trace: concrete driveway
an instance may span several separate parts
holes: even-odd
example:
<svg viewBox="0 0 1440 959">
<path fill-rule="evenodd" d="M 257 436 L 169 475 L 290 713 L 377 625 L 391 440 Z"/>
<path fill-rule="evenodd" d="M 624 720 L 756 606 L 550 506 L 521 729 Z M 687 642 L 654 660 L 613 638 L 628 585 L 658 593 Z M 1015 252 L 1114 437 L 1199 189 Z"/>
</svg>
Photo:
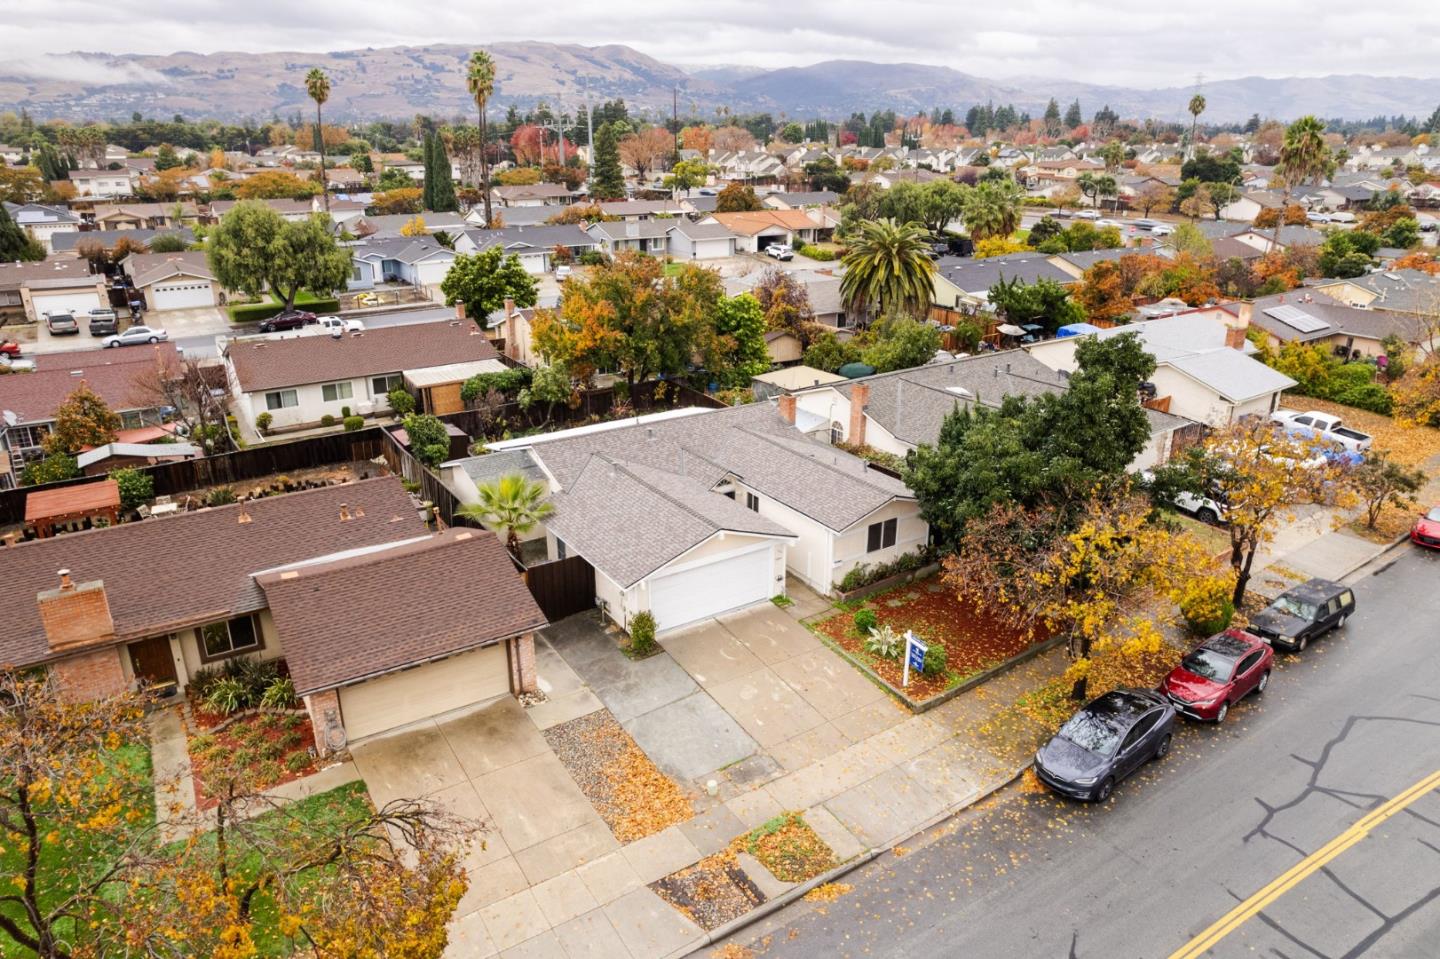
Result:
<svg viewBox="0 0 1440 959">
<path fill-rule="evenodd" d="M 210 338 L 230 331 L 230 325 L 219 308 L 195 308 L 143 313 L 139 323 L 165 330 L 172 341 L 204 337 Z M 44 353 L 67 352 L 102 348 L 103 338 L 89 336 L 86 317 L 78 317 L 82 328 L 78 335 L 51 336 L 43 321 L 35 326 L 33 350 L 27 346 L 27 352 Z M 122 318 L 122 327 L 130 326 L 128 315 Z"/>
</svg>

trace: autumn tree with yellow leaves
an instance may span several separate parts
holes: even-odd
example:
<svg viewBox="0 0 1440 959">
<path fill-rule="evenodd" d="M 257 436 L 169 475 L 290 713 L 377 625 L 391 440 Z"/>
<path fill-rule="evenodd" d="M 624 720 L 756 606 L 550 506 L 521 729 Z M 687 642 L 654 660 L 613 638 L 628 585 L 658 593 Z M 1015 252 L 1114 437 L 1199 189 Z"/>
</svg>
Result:
<svg viewBox="0 0 1440 959">
<path fill-rule="evenodd" d="M 251 959 L 265 942 L 315 955 L 379 959 L 438 959 L 447 945 L 447 924 L 468 884 L 461 860 L 468 840 L 479 836 L 478 826 L 422 801 L 396 799 L 376 811 L 362 795 L 330 793 L 306 801 L 306 807 L 283 804 L 255 792 L 246 769 L 212 764 L 203 794 L 218 797 L 217 805 L 201 813 L 173 798 L 195 786 L 188 780 L 154 783 L 142 745 L 147 736 L 143 700 L 135 693 L 76 704 L 50 675 L 1 671 L 0 677 L 0 842 L 0 872 L 8 880 L 0 893 L 0 950 L 51 959 L 105 959 L 116 956 L 205 956 L 220 959 Z"/>
</svg>

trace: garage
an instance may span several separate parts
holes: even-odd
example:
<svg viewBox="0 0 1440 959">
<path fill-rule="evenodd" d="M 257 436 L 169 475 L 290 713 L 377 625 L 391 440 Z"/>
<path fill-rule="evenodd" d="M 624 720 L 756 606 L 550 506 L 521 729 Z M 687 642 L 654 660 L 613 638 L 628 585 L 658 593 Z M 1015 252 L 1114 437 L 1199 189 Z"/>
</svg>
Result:
<svg viewBox="0 0 1440 959">
<path fill-rule="evenodd" d="M 44 293 L 33 292 L 31 297 L 35 318 L 38 322 L 48 313 L 70 313 L 76 315 L 83 315 L 107 305 L 102 303 L 93 285 L 87 288 Z"/>
<path fill-rule="evenodd" d="M 180 309 L 213 307 L 215 302 L 212 284 L 207 280 L 190 280 L 157 284 L 151 288 L 151 308 L 156 311 Z"/>
<path fill-rule="evenodd" d="M 698 561 L 694 564 L 652 577 L 649 581 L 649 608 L 660 630 L 669 630 L 737 608 L 768 600 L 774 591 L 774 556 L 772 544 L 767 543 L 761 546 Z"/>
<path fill-rule="evenodd" d="M 351 743 L 369 736 L 507 694 L 510 690 L 507 655 L 504 642 L 340 689 L 339 696 L 342 716 L 347 736 Z"/>
</svg>

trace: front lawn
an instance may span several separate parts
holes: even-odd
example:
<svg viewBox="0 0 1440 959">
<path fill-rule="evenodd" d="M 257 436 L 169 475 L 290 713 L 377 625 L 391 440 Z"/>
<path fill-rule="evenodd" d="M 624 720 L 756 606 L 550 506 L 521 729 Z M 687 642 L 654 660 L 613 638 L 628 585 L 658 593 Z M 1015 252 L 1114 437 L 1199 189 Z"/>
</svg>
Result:
<svg viewBox="0 0 1440 959">
<path fill-rule="evenodd" d="M 114 860 L 108 854 L 95 848 L 92 839 L 80 829 L 67 829 L 43 844 L 38 873 L 41 877 L 68 877 L 72 880 L 86 874 L 86 869 L 104 869 Z M 130 768 L 138 781 L 148 785 L 153 782 L 151 752 L 147 741 L 122 746 L 114 752 L 114 760 Z M 20 843 L 7 840 L 0 842 L 0 875 L 7 879 L 21 876 L 24 869 L 23 848 Z M 146 790 L 145 796 L 137 796 L 132 807 L 140 814 L 133 826 L 137 834 L 149 829 L 155 817 L 153 788 Z M 42 904 L 54 903 L 69 895 L 76 885 L 74 881 L 46 883 L 47 895 L 42 896 Z M 0 934 L 0 957 L 33 957 L 34 953 L 15 944 L 6 936 Z M 22 928 L 29 929 L 19 904 L 0 901 L 0 913 L 20 921 Z"/>
<path fill-rule="evenodd" d="M 863 610 L 871 610 L 880 626 L 889 626 L 897 632 L 913 631 L 916 637 L 927 644 L 942 646 L 946 657 L 945 670 L 929 677 L 913 670 L 903 694 L 915 702 L 929 699 L 981 672 L 1001 664 L 1049 638 L 1045 632 L 1029 635 L 1002 622 L 999 618 L 960 602 L 938 574 L 873 595 L 855 607 L 844 609 L 812 625 L 815 630 L 855 660 L 862 663 L 896 690 L 900 690 L 903 677 L 903 650 L 897 658 L 884 658 L 865 649 L 865 638 L 856 624 L 856 615 Z"/>
</svg>

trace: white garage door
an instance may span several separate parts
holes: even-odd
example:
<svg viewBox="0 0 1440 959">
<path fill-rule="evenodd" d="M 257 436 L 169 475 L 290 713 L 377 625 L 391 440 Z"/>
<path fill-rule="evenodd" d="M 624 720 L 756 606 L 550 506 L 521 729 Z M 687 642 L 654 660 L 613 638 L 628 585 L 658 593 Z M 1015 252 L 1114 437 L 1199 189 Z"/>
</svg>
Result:
<svg viewBox="0 0 1440 959">
<path fill-rule="evenodd" d="M 341 712 L 347 735 L 351 742 L 400 726 L 509 693 L 507 657 L 503 643 L 340 689 Z"/>
<path fill-rule="evenodd" d="M 157 284 L 152 291 L 154 309 L 158 311 L 162 310 L 211 307 L 215 304 L 210 281 Z"/>
<path fill-rule="evenodd" d="M 768 599 L 773 593 L 773 551 L 770 543 L 761 547 L 721 556 L 686 570 L 652 578 L 650 582 L 650 608 L 659 630 L 667 630 L 733 609 Z"/>
<path fill-rule="evenodd" d="M 88 290 L 68 291 L 62 293 L 40 294 L 32 294 L 32 300 L 37 320 L 43 320 L 45 313 L 57 313 L 68 312 L 78 316 L 87 314 L 92 310 L 104 306 L 93 288 Z"/>
</svg>

